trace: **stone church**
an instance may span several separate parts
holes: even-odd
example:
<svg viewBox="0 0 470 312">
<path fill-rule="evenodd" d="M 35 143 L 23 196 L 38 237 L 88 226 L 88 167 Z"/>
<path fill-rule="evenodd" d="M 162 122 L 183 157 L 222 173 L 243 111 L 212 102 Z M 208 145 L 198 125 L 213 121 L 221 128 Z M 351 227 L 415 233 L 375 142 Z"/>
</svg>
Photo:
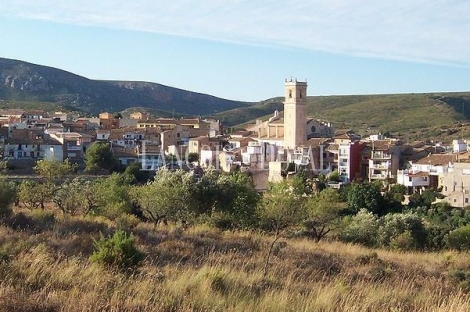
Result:
<svg viewBox="0 0 470 312">
<path fill-rule="evenodd" d="M 250 131 L 254 134 L 253 138 L 257 141 L 290 149 L 304 145 L 307 140 L 311 138 L 319 138 L 323 137 L 327 138 L 334 137 L 335 129 L 332 124 L 306 116 L 307 104 L 307 82 L 302 82 L 290 79 L 285 81 L 284 88 L 285 96 L 283 118 L 281 117 L 279 112 L 275 111 L 273 116 L 266 121 L 257 120 L 255 124 L 249 125 L 246 130 Z"/>
</svg>

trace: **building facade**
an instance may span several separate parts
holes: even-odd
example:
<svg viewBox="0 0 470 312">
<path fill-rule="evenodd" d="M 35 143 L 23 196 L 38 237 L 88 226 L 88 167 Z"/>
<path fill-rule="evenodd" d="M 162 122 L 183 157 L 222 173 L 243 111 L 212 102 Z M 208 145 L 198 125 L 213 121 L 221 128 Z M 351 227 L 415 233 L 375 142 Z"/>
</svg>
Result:
<svg viewBox="0 0 470 312">
<path fill-rule="evenodd" d="M 293 149 L 300 146 L 304 145 L 307 140 L 307 135 L 305 123 L 306 119 L 307 93 L 307 82 L 302 82 L 290 80 L 285 82 L 285 91 L 284 112 L 284 147 Z"/>
</svg>

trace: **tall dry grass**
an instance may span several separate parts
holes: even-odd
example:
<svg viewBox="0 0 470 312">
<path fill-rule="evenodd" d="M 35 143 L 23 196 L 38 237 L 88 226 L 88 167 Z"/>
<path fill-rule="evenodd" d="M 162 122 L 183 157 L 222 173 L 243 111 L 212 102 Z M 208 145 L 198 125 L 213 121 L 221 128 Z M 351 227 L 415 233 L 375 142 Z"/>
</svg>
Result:
<svg viewBox="0 0 470 312">
<path fill-rule="evenodd" d="M 5 221 L 0 230 L 0 311 L 470 311 L 470 298 L 463 287 L 452 276 L 452 270 L 470 271 L 470 259 L 467 254 L 454 252 L 432 253 L 401 253 L 384 250 L 372 250 L 360 246 L 333 242 L 314 243 L 308 240 L 287 239 L 276 247 L 270 262 L 267 276 L 263 277 L 262 267 L 272 237 L 250 232 L 224 232 L 202 225 L 183 230 L 176 226 L 158 227 L 142 223 L 126 230 L 133 231 L 139 248 L 147 253 L 143 266 L 136 272 L 117 272 L 92 264 L 88 259 L 92 251 L 92 238 L 98 238 L 100 232 L 112 233 L 118 225 L 106 219 L 56 216 L 53 221 L 37 212 L 26 216 L 28 227 L 14 226 Z"/>
</svg>

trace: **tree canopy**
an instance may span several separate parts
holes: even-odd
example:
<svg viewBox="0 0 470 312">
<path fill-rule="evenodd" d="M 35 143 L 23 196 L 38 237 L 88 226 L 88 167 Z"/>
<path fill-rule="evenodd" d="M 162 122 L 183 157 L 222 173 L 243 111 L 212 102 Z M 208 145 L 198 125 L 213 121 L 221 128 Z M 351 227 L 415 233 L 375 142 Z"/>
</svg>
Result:
<svg viewBox="0 0 470 312">
<path fill-rule="evenodd" d="M 93 142 L 89 147 L 86 152 L 85 157 L 86 171 L 95 173 L 99 170 L 108 170 L 112 171 L 114 169 L 118 166 L 118 161 L 110 148 L 109 144 L 105 143 L 97 142 Z"/>
</svg>

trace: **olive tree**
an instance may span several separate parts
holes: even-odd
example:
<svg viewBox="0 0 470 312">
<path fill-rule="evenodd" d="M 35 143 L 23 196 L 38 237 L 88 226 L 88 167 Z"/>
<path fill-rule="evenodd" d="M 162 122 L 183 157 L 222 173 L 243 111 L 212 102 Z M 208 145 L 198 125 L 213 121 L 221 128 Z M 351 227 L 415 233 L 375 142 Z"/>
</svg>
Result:
<svg viewBox="0 0 470 312">
<path fill-rule="evenodd" d="M 34 169 L 37 174 L 42 176 L 49 180 L 60 178 L 75 171 L 78 165 L 72 163 L 67 159 L 63 161 L 60 161 L 52 159 L 42 159 L 37 162 Z"/>
<path fill-rule="evenodd" d="M 192 212 L 191 206 L 192 206 L 191 192 L 194 182 L 194 177 L 192 173 L 188 173 L 181 170 L 173 172 L 167 169 L 162 169 L 157 172 L 153 181 L 143 186 L 137 186 L 132 189 L 132 198 L 137 202 L 145 216 L 151 220 L 157 225 L 159 222 L 167 220 L 172 221 L 180 221 L 185 222 L 190 216 Z"/>
<path fill-rule="evenodd" d="M 16 196 L 17 190 L 16 186 L 14 182 L 7 181 L 5 178 L 0 176 L 0 216 L 5 216 L 10 214 L 11 212 L 9 205 L 15 200 Z"/>
<path fill-rule="evenodd" d="M 38 208 L 45 209 L 45 205 L 46 201 L 50 200 L 56 190 L 56 186 L 52 183 L 48 182 L 38 182 L 31 180 L 25 180 L 20 184 L 18 193 L 19 199 L 26 207 L 30 209 L 34 209 Z"/>
<path fill-rule="evenodd" d="M 270 184 L 268 191 L 264 195 L 259 209 L 261 225 L 264 229 L 271 231 L 274 235 L 273 241 L 271 243 L 268 251 L 263 269 L 263 274 L 266 275 L 268 270 L 269 260 L 274 246 L 283 233 L 283 231 L 292 226 L 297 225 L 305 218 L 306 214 L 303 197 L 297 195 L 293 193 L 288 181 L 284 181 Z"/>
<path fill-rule="evenodd" d="M 316 241 L 318 242 L 334 229 L 339 226 L 340 220 L 341 212 L 346 209 L 346 203 L 341 202 L 339 192 L 332 188 L 327 188 L 319 193 L 318 195 L 314 195 L 309 197 L 306 203 L 306 218 L 303 223 L 305 228 L 305 233 Z"/>
</svg>

